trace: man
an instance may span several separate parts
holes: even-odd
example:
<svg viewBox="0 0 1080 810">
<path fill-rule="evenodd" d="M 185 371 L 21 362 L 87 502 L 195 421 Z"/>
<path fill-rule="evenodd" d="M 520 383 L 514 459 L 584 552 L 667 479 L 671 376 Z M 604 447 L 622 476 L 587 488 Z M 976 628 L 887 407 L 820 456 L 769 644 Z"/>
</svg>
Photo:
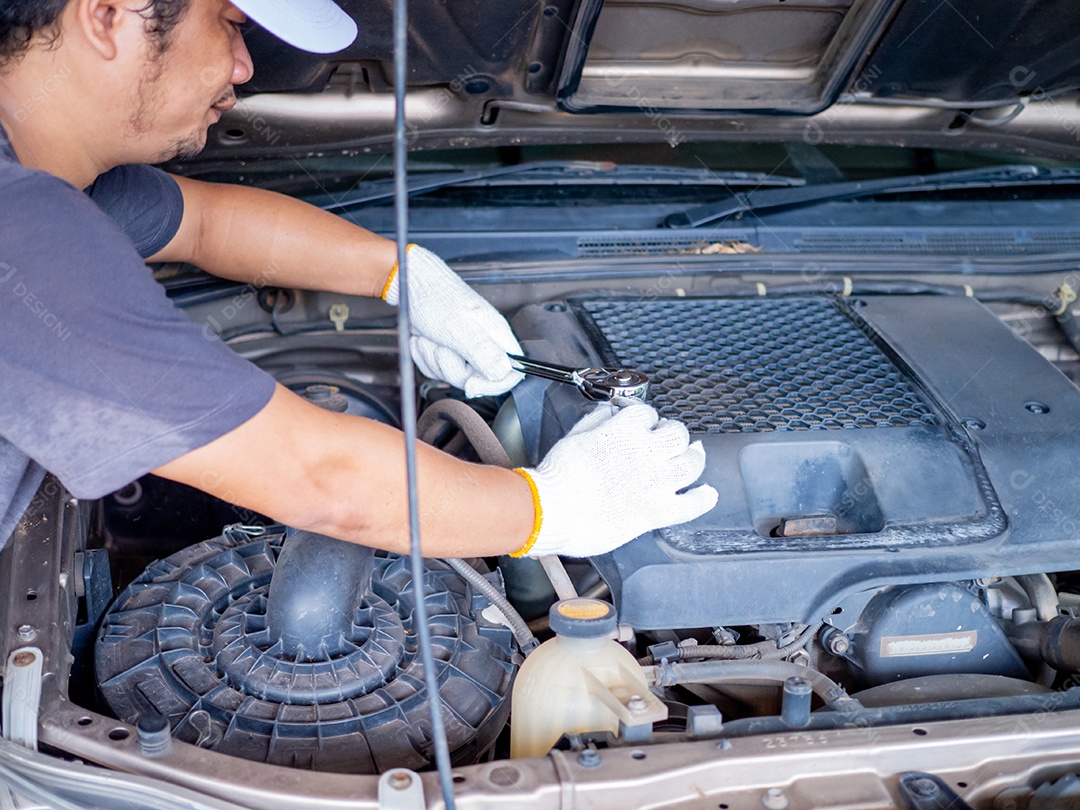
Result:
<svg viewBox="0 0 1080 810">
<path fill-rule="evenodd" d="M 47 469 L 80 498 L 99 498 L 148 472 L 191 485 L 292 526 L 395 551 L 408 548 L 403 441 L 400 432 L 361 418 L 325 412 L 285 389 L 203 333 L 168 302 L 143 261 L 188 261 L 222 277 L 251 283 L 273 265 L 278 285 L 383 297 L 396 304 L 398 293 L 394 243 L 295 200 L 258 190 L 173 178 L 146 165 L 201 151 L 209 128 L 235 103 L 234 87 L 250 79 L 253 69 L 240 31 L 247 14 L 293 45 L 327 53 L 349 45 L 357 28 L 331 0 L 98 0 L 2 0 L 0 15 L 0 335 L 0 538 L 7 538 Z M 716 492 L 704 486 L 679 494 L 703 472 L 705 454 L 680 425 L 639 404 L 616 409 L 605 406 L 583 419 L 535 470 L 511 471 L 462 462 L 427 446 L 419 448 L 419 493 L 426 556 L 563 553 L 582 556 L 604 552 L 648 530 L 692 519 L 715 505 Z M 519 381 L 505 354 L 520 349 L 505 320 L 432 253 L 413 246 L 409 252 L 414 358 L 425 373 L 464 388 L 468 395 L 502 394 Z"/>
</svg>

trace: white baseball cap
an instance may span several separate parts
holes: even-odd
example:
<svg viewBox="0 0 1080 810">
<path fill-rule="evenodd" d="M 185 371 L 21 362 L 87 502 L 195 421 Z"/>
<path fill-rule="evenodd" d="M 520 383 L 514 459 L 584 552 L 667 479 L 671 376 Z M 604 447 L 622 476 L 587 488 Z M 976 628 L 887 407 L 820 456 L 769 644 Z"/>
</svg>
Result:
<svg viewBox="0 0 1080 810">
<path fill-rule="evenodd" d="M 303 50 L 314 53 L 334 53 L 347 47 L 356 39 L 358 31 L 356 23 L 332 0 L 230 0 L 236 7 L 268 31 L 287 43 Z"/>
</svg>

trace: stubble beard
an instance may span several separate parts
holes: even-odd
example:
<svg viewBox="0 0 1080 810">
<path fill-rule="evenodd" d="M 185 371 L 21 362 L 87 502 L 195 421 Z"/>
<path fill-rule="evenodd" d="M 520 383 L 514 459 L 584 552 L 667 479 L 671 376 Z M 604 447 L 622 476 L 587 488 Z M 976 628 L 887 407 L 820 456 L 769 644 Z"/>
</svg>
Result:
<svg viewBox="0 0 1080 810">
<path fill-rule="evenodd" d="M 184 161 L 193 159 L 200 155 L 206 145 L 206 133 L 193 133 L 190 135 L 176 140 L 168 147 L 160 152 L 154 162 L 161 163 L 172 160 Z"/>
<path fill-rule="evenodd" d="M 134 111 L 128 122 L 129 133 L 137 137 L 148 133 L 152 130 L 155 113 L 162 107 L 162 93 L 159 83 L 164 70 L 167 53 L 160 51 L 148 58 L 147 69 L 136 90 L 136 101 Z M 157 153 L 149 162 L 160 163 L 172 160 L 189 160 L 199 155 L 205 147 L 207 138 L 206 130 L 200 126 L 195 131 L 179 137 Z"/>
</svg>

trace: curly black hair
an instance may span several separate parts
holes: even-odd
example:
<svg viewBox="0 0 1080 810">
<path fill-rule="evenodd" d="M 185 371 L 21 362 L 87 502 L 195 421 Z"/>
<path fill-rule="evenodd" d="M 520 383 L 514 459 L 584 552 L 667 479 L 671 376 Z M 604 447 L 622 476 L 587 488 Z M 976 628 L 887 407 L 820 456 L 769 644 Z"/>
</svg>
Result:
<svg viewBox="0 0 1080 810">
<path fill-rule="evenodd" d="M 37 40 L 47 43 L 55 43 L 60 33 L 60 16 L 71 0 L 0 0 L 0 70 L 16 60 Z M 168 47 L 170 34 L 187 10 L 192 0 L 147 0 L 146 5 L 138 12 L 146 18 L 148 30 L 160 53 Z"/>
</svg>

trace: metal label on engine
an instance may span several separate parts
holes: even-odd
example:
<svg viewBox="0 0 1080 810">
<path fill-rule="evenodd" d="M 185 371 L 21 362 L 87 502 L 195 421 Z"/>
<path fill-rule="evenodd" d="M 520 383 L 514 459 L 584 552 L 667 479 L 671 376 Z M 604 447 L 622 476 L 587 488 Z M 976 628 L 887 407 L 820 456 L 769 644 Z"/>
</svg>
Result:
<svg viewBox="0 0 1080 810">
<path fill-rule="evenodd" d="M 977 644 L 978 633 L 975 629 L 971 631 L 904 636 L 882 637 L 880 643 L 880 656 L 885 657 L 900 657 L 966 653 L 974 650 Z"/>
</svg>

